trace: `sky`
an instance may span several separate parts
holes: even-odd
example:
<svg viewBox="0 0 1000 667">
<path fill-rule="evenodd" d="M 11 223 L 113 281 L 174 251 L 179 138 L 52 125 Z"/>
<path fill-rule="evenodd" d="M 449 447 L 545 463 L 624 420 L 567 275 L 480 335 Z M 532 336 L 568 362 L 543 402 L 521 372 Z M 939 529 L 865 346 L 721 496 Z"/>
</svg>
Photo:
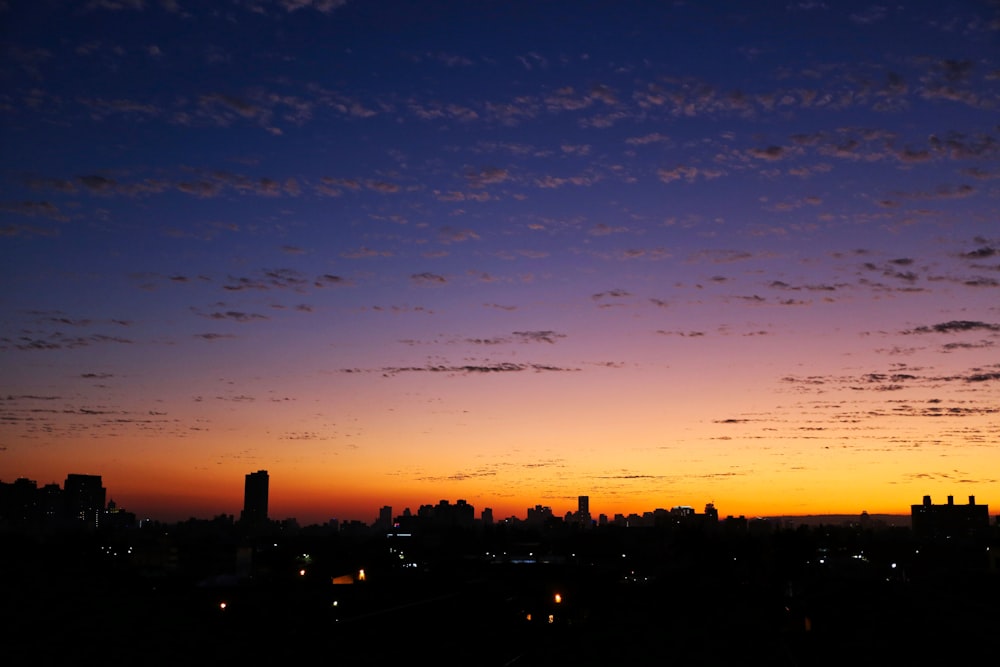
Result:
<svg viewBox="0 0 1000 667">
<path fill-rule="evenodd" d="M 240 513 L 246 473 L 269 470 L 271 518 L 374 520 L 384 504 L 395 511 L 462 499 L 503 519 L 540 504 L 562 516 L 587 494 L 594 516 L 715 503 L 721 515 L 906 513 L 925 496 L 1000 505 L 1000 5 L 996 2 L 687 2 L 276 0 L 99 0 L 73 2 L 0 2 L 0 482 L 63 483 L 68 473 L 101 474 L 110 499 L 131 512 L 168 521 Z"/>
</svg>

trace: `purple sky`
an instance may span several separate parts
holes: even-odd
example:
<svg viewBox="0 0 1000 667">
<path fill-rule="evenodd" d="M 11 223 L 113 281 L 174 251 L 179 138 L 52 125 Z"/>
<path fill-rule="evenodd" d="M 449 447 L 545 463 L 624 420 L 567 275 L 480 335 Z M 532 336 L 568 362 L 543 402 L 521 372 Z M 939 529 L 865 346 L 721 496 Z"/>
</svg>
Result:
<svg viewBox="0 0 1000 667">
<path fill-rule="evenodd" d="M 904 511 L 926 493 L 1000 501 L 1000 158 L 1000 5 L 987 2 L 465 2 L 101 0 L 67 4 L 43 1 L 0 3 L 0 231 L 0 480 L 62 481 L 69 472 L 100 474 L 117 502 L 140 513 L 183 516 L 238 511 L 245 472 L 270 470 L 274 513 L 321 519 L 459 498 L 509 514 L 540 502 L 564 511 L 588 493 L 595 515 L 715 501 L 723 513 Z"/>
</svg>

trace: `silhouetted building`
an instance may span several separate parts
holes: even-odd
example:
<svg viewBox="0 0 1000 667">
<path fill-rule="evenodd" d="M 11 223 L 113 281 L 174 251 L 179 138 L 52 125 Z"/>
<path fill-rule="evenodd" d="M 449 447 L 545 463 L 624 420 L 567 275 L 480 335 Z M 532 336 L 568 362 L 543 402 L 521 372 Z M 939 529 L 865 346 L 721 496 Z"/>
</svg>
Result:
<svg viewBox="0 0 1000 667">
<path fill-rule="evenodd" d="M 582 525 L 589 526 L 593 524 L 589 506 L 589 496 L 582 495 L 578 497 L 578 508 L 573 518 L 578 523 Z"/>
<path fill-rule="evenodd" d="M 723 530 L 729 535 L 745 535 L 748 531 L 748 520 L 742 515 L 736 517 L 729 515 L 722 523 Z"/>
<path fill-rule="evenodd" d="M 105 507 L 106 490 L 102 485 L 102 479 L 100 475 L 69 474 L 64 484 L 63 497 L 63 505 L 68 517 L 71 522 L 78 522 L 84 525 L 95 528 L 99 527 L 101 518 Z"/>
<path fill-rule="evenodd" d="M 947 504 L 941 505 L 932 504 L 930 495 L 925 495 L 922 504 L 911 506 L 911 519 L 914 536 L 923 539 L 939 539 L 979 537 L 989 532 L 989 516 L 988 505 L 975 503 L 975 496 L 969 495 L 968 505 L 955 505 L 953 496 L 947 496 Z"/>
<path fill-rule="evenodd" d="M 467 528 L 474 526 L 475 520 L 474 507 L 462 499 L 458 499 L 454 505 L 443 499 L 439 501 L 438 505 L 423 505 L 418 510 L 418 517 L 422 520 L 438 526 L 453 526 Z"/>
<path fill-rule="evenodd" d="M 246 474 L 245 479 L 244 506 L 241 516 L 241 522 L 249 526 L 261 526 L 266 524 L 268 520 L 268 508 L 269 476 L 267 470 L 260 470 L 253 473 Z"/>
<path fill-rule="evenodd" d="M 108 503 L 107 507 L 104 512 L 104 517 L 101 524 L 114 528 L 128 528 L 136 525 L 136 517 L 134 513 L 128 512 L 125 509 L 118 506 L 112 498 Z"/>
<path fill-rule="evenodd" d="M 553 519 L 553 514 L 551 508 L 547 506 L 537 505 L 533 508 L 528 508 L 525 522 L 529 525 L 535 527 L 539 527 L 544 525 Z"/>
<path fill-rule="evenodd" d="M 51 483 L 43 486 L 38 492 L 38 506 L 43 524 L 52 526 L 60 523 L 65 515 L 64 493 L 57 483 Z"/>
<path fill-rule="evenodd" d="M 391 506 L 383 506 L 380 510 L 378 518 L 376 520 L 374 527 L 381 532 L 386 532 L 391 530 L 394 524 Z"/>
<path fill-rule="evenodd" d="M 26 478 L 18 478 L 12 483 L 0 483 L 0 518 L 5 525 L 18 526 L 25 526 L 37 523 L 39 515 L 37 482 Z"/>
</svg>

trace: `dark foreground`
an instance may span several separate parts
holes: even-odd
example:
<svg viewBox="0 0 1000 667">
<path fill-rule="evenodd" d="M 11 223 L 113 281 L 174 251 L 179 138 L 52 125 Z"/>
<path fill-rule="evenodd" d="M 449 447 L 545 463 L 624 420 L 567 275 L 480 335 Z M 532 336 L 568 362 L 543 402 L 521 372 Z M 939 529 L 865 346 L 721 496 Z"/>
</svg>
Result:
<svg viewBox="0 0 1000 667">
<path fill-rule="evenodd" d="M 985 544 L 960 557 L 897 539 L 887 546 L 851 540 L 832 549 L 800 534 L 754 540 L 695 540 L 693 544 L 652 534 L 599 542 L 582 538 L 545 562 L 521 563 L 483 555 L 436 553 L 413 568 L 390 567 L 370 545 L 345 559 L 345 544 L 300 544 L 269 554 L 257 551 L 258 570 L 249 578 L 201 576 L 228 559 L 230 544 L 213 545 L 222 554 L 202 554 L 197 568 L 162 571 L 128 555 L 109 555 L 95 538 L 69 544 L 63 540 L 5 539 L 2 581 L 5 664 L 199 665 L 266 664 L 539 666 L 564 665 L 798 665 L 981 664 L 980 655 L 993 652 L 1000 622 L 1000 577 L 979 554 Z M 334 586 L 331 576 L 354 570 L 358 557 L 370 561 L 364 581 Z M 299 554 L 304 546 L 314 549 L 308 559 Z"/>
</svg>

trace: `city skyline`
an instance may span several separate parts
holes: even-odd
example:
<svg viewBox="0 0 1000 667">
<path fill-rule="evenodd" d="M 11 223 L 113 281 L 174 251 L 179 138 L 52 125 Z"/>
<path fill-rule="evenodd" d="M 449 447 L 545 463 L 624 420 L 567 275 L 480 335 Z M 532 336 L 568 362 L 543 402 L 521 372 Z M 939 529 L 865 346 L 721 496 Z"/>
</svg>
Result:
<svg viewBox="0 0 1000 667">
<path fill-rule="evenodd" d="M 5 43 L 0 119 L 0 479 L 58 479 L 69 470 L 99 474 L 121 505 L 171 519 L 240 511 L 246 472 L 269 470 L 271 515 L 321 524 L 335 514 L 366 519 L 381 506 L 414 507 L 433 498 L 462 498 L 503 518 L 539 503 L 573 510 L 581 493 L 606 515 L 687 502 L 712 502 L 731 515 L 903 514 L 922 496 L 1000 495 L 1000 125 L 1000 6 L 988 3 L 763 2 L 759 3 L 381 2 L 355 0 L 237 0 L 206 6 L 186 0 L 8 4 L 0 7 Z"/>
<path fill-rule="evenodd" d="M 924 495 L 920 504 L 910 504 L 906 513 L 871 513 L 866 510 L 849 513 L 798 515 L 780 512 L 769 515 L 747 515 L 722 512 L 712 501 L 704 502 L 704 513 L 699 512 L 693 501 L 674 500 L 651 507 L 612 513 L 590 511 L 590 496 L 578 495 L 571 507 L 550 506 L 538 503 L 508 514 L 497 514 L 489 504 L 477 506 L 463 498 L 428 500 L 401 507 L 382 505 L 369 513 L 374 517 L 344 515 L 332 510 L 323 519 L 323 511 L 317 508 L 307 514 L 303 522 L 296 516 L 274 516 L 269 509 L 270 474 L 264 469 L 244 474 L 242 512 L 229 511 L 225 508 L 215 508 L 207 514 L 152 516 L 138 508 L 123 507 L 104 486 L 101 475 L 67 473 L 63 488 L 55 481 L 39 485 L 38 480 L 22 477 L 12 481 L 1 479 L 0 520 L 16 525 L 20 522 L 54 522 L 57 527 L 62 513 L 72 524 L 81 523 L 96 529 L 104 525 L 104 514 L 115 528 L 132 527 L 125 515 L 134 522 L 145 523 L 150 521 L 170 523 L 226 518 L 246 529 L 254 530 L 281 525 L 291 521 L 303 526 L 363 525 L 382 530 L 391 530 L 393 520 L 436 516 L 439 511 L 450 517 L 456 510 L 467 510 L 461 522 L 484 524 L 512 522 L 538 526 L 552 519 L 582 525 L 652 526 L 667 515 L 683 518 L 701 517 L 730 520 L 798 521 L 799 525 L 842 521 L 849 516 L 863 525 L 870 521 L 890 521 L 893 526 L 901 525 L 897 520 L 911 517 L 926 522 L 937 516 L 965 519 L 972 516 L 986 528 L 995 519 L 989 513 L 989 503 L 978 503 L 974 494 L 957 503 L 950 493 L 943 504 L 933 504 L 931 495 Z"/>
</svg>

